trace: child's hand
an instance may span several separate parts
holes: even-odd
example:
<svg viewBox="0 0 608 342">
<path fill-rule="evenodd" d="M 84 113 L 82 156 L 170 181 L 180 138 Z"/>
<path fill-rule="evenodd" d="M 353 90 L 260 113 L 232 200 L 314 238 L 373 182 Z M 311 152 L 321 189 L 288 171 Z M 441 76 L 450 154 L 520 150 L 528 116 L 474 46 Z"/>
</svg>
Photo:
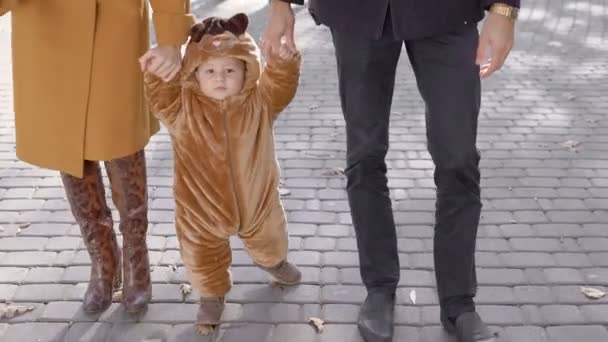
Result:
<svg viewBox="0 0 608 342">
<path fill-rule="evenodd" d="M 298 53 L 297 50 L 296 50 L 289 48 L 284 44 L 282 44 L 279 51 L 279 57 L 284 60 L 292 60 L 297 54 Z"/>
<path fill-rule="evenodd" d="M 149 72 L 153 74 L 167 82 L 171 81 L 181 69 L 181 52 L 179 46 L 171 46 L 165 45 L 163 46 L 156 46 L 147 51 L 143 56 L 139 58 L 140 65 L 142 72 Z"/>
</svg>

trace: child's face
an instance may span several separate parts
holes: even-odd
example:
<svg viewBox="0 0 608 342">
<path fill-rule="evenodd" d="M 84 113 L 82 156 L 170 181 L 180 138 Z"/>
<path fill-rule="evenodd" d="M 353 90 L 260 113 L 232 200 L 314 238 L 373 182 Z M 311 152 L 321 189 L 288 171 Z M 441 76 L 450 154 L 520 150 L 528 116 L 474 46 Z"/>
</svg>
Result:
<svg viewBox="0 0 608 342">
<path fill-rule="evenodd" d="M 199 66 L 196 72 L 196 76 L 199 82 L 200 89 L 205 95 L 218 100 L 222 100 L 229 96 L 235 95 L 239 93 L 243 86 L 245 74 L 245 62 L 239 59 L 230 57 L 219 57 L 212 58 Z"/>
</svg>

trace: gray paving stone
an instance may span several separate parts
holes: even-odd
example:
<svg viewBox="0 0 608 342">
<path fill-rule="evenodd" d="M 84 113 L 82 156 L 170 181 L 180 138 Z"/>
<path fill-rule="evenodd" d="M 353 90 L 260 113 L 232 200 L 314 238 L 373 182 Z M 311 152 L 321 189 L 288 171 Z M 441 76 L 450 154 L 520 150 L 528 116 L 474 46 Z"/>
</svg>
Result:
<svg viewBox="0 0 608 342">
<path fill-rule="evenodd" d="M 70 286 L 62 284 L 28 284 L 19 286 L 13 298 L 14 301 L 25 302 L 41 302 L 60 301 L 64 299 L 67 291 Z"/>
<path fill-rule="evenodd" d="M 521 269 L 491 268 L 487 268 L 485 269 L 479 269 L 477 273 L 478 277 L 478 283 L 485 285 L 496 285 L 500 286 L 513 285 L 522 285 L 527 283 L 526 277 L 524 273 Z"/>
<path fill-rule="evenodd" d="M 145 313 L 140 319 L 141 322 L 151 323 L 174 324 L 195 322 L 199 304 L 175 303 L 150 303 Z"/>
<path fill-rule="evenodd" d="M 589 322 L 593 324 L 606 324 L 608 321 L 608 307 L 607 303 L 602 305 L 584 305 L 580 307 L 580 310 L 583 314 L 585 318 L 586 322 Z"/>
<path fill-rule="evenodd" d="M 63 342 L 67 331 L 70 326 L 66 323 L 23 323 L 21 324 L 14 324 L 9 327 L 4 336 L 4 341 L 24 341 L 57 342 Z"/>
<path fill-rule="evenodd" d="M 294 323 L 302 321 L 301 306 L 296 304 L 274 303 L 249 303 L 243 305 L 240 320 L 245 322 L 268 323 Z"/>
<path fill-rule="evenodd" d="M 92 315 L 88 314 L 83 311 L 81 302 L 51 302 L 46 305 L 46 307 L 40 319 L 41 321 L 58 322 L 85 322 L 94 321 L 97 319 L 97 315 Z"/>
<path fill-rule="evenodd" d="M 65 270 L 64 268 L 52 267 L 39 267 L 30 269 L 23 283 L 59 283 Z"/>
<path fill-rule="evenodd" d="M 580 324 L 585 322 L 585 318 L 577 306 L 571 305 L 548 305 L 540 307 L 540 310 L 546 323 L 553 325 L 566 324 Z"/>
<path fill-rule="evenodd" d="M 324 333 L 320 335 L 320 342 L 348 341 L 351 342 L 364 342 L 360 334 L 356 325 L 336 324 L 329 324 L 325 326 Z"/>
<path fill-rule="evenodd" d="M 346 304 L 328 304 L 322 306 L 322 317 L 326 323 L 330 324 L 333 323 L 349 323 L 353 324 L 356 323 L 360 308 L 360 305 Z"/>
<path fill-rule="evenodd" d="M 512 289 L 516 299 L 513 301 L 516 302 L 528 304 L 541 304 L 554 303 L 556 299 L 551 288 L 544 286 L 517 286 Z"/>
<path fill-rule="evenodd" d="M 605 327 L 589 325 L 590 326 L 566 326 L 548 327 L 547 330 L 551 342 L 569 342 L 574 341 L 597 342 L 602 342 L 608 340 L 608 332 Z"/>
<path fill-rule="evenodd" d="M 147 323 L 139 323 L 135 324 L 131 323 L 118 323 L 113 326 L 110 335 L 110 340 L 117 342 L 143 341 L 158 340 L 162 341 L 166 340 L 168 334 L 171 327 L 170 325 L 155 324 Z"/>
<path fill-rule="evenodd" d="M 545 268 L 544 271 L 547 281 L 552 284 L 579 284 L 584 282 L 583 276 L 578 269 L 569 268 Z"/>
<path fill-rule="evenodd" d="M 212 335 L 207 336 L 203 337 L 198 335 L 193 324 L 183 324 L 181 325 L 177 325 L 172 328 L 168 334 L 167 338 L 167 342 L 211 342 L 213 337 Z"/>
<path fill-rule="evenodd" d="M 83 244 L 81 238 L 77 237 L 60 236 L 58 237 L 54 237 L 50 238 L 44 249 L 48 251 L 54 251 L 73 250 L 78 249 Z"/>
<path fill-rule="evenodd" d="M 547 333 L 544 328 L 533 326 L 523 326 L 521 327 L 505 327 L 505 333 L 509 341 L 534 342 L 549 342 Z"/>
<path fill-rule="evenodd" d="M 91 270 L 90 266 L 72 266 L 66 268 L 62 276 L 61 281 L 63 283 L 71 283 L 88 282 L 90 278 L 90 274 Z"/>
<path fill-rule="evenodd" d="M 366 294 L 367 294 L 365 288 L 362 286 L 333 285 L 332 285 L 322 287 L 321 299 L 322 303 L 336 303 L 357 304 L 361 304 L 365 298 Z"/>
<path fill-rule="evenodd" d="M 104 341 L 108 338 L 112 328 L 111 324 L 106 323 L 94 322 L 88 323 L 75 323 L 71 325 L 65 336 L 64 342 L 89 342 Z"/>
<path fill-rule="evenodd" d="M 509 287 L 487 286 L 482 286 L 478 288 L 476 298 L 476 303 L 481 305 L 492 304 L 508 304 L 513 303 L 517 301 L 513 289 Z"/>
<path fill-rule="evenodd" d="M 510 267 L 516 267 L 520 268 L 531 267 L 547 267 L 556 266 L 555 261 L 549 253 L 518 252 L 516 253 L 501 253 L 501 257 L 505 264 Z"/>
<path fill-rule="evenodd" d="M 4 238 L 0 238 L 0 251 L 4 251 L 8 252 L 15 251 L 30 251 L 43 250 L 45 245 L 48 243 L 48 239 L 41 237 L 8 237 Z"/>
<path fill-rule="evenodd" d="M 349 267 L 358 266 L 359 260 L 358 253 L 354 252 L 324 252 L 322 258 L 322 263 L 324 267 Z"/>
<path fill-rule="evenodd" d="M 18 286 L 13 284 L 0 284 L 0 302 L 10 302 L 11 300 L 14 296 L 17 290 Z"/>
<path fill-rule="evenodd" d="M 10 252 L 5 254 L 0 260 L 1 266 L 14 266 L 18 267 L 37 266 L 50 266 L 57 254 L 53 252 L 40 252 L 27 251 L 23 252 Z"/>
<path fill-rule="evenodd" d="M 305 324 L 278 324 L 273 332 L 272 339 L 269 341 L 276 342 L 290 341 L 299 342 L 304 342 L 315 341 L 317 337 L 316 336 L 317 334 L 312 326 Z"/>
<path fill-rule="evenodd" d="M 5 283 L 13 283 L 13 284 L 21 282 L 26 276 L 28 272 L 28 269 L 23 267 L 0 267 L 0 282 Z"/>
<path fill-rule="evenodd" d="M 167 302 L 176 303 L 181 302 L 184 300 L 182 292 L 180 286 L 182 285 L 174 284 L 153 284 L 152 291 L 152 302 Z"/>
<path fill-rule="evenodd" d="M 496 325 L 520 325 L 524 323 L 523 319 L 523 315 L 520 309 L 516 307 L 510 306 L 486 305 L 477 305 L 477 310 L 481 316 L 487 324 Z"/>
</svg>

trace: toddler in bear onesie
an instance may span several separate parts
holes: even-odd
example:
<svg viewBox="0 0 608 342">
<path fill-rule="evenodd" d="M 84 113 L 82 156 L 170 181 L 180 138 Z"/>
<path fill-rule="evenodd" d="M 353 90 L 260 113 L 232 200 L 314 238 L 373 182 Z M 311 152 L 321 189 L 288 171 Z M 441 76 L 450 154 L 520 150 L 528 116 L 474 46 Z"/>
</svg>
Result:
<svg viewBox="0 0 608 342">
<path fill-rule="evenodd" d="M 224 308 L 224 298 L 232 284 L 229 268 L 231 264 L 230 236 L 238 235 L 257 266 L 268 272 L 282 285 L 293 285 L 299 283 L 301 274 L 297 267 L 287 261 L 288 242 L 285 213 L 279 195 L 279 169 L 274 150 L 273 124 L 278 115 L 293 99 L 299 80 L 300 54 L 283 51 L 268 61 L 262 73 L 259 58 L 259 50 L 251 36 L 246 31 L 248 20 L 246 14 L 238 14 L 229 19 L 208 18 L 192 27 L 180 74 L 167 83 L 152 73 L 145 73 L 145 91 L 152 111 L 166 127 L 171 136 L 174 155 L 174 187 L 176 228 L 181 256 L 190 276 L 192 286 L 202 295 L 197 318 L 197 327 L 200 334 L 210 333 L 219 322 Z"/>
</svg>

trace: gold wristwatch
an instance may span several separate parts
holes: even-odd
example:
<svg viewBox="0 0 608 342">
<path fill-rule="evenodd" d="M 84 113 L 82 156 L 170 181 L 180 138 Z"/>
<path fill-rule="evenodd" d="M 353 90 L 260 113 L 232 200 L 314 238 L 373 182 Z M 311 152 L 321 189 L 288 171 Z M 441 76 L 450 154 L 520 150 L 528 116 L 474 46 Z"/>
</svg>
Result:
<svg viewBox="0 0 608 342">
<path fill-rule="evenodd" d="M 501 3 L 494 3 L 489 9 L 489 13 L 494 13 L 505 16 L 509 18 L 514 21 L 517 19 L 518 15 L 519 9 L 516 7 Z"/>
</svg>

